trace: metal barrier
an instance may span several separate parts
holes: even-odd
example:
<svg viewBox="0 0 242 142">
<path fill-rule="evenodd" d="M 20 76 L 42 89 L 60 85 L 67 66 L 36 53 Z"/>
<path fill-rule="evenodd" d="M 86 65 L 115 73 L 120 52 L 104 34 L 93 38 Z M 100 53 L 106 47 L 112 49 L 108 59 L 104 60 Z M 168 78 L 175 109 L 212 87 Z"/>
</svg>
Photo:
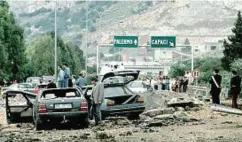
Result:
<svg viewBox="0 0 242 142">
<path fill-rule="evenodd" d="M 208 87 L 198 86 L 190 86 L 192 85 L 188 86 L 188 88 L 187 93 L 191 95 L 193 95 L 198 98 L 202 100 L 202 99 L 207 98 L 209 98 L 210 94 L 209 91 L 210 93 L 210 91 Z"/>
<path fill-rule="evenodd" d="M 197 97 L 205 97 L 210 98 L 211 94 L 210 96 L 210 89 L 209 87 L 199 86 L 188 86 L 187 94 L 188 93 L 192 95 L 195 95 Z M 227 100 L 225 99 L 229 98 L 228 92 L 228 88 L 224 87 L 226 88 L 222 88 L 221 90 L 220 97 L 221 100 Z"/>
</svg>

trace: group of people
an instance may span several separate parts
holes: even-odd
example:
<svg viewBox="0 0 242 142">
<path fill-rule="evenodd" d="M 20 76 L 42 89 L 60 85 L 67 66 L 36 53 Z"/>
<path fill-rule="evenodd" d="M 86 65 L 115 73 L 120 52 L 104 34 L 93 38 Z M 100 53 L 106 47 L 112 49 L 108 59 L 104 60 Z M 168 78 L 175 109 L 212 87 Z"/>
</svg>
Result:
<svg viewBox="0 0 242 142">
<path fill-rule="evenodd" d="M 71 71 L 67 64 L 63 64 L 61 67 L 61 64 L 58 68 L 59 72 L 58 73 L 58 81 L 57 79 L 58 83 L 58 88 L 62 88 L 71 87 L 74 85 L 70 82 L 72 82 Z"/>
<path fill-rule="evenodd" d="M 174 78 L 170 78 L 167 76 L 159 76 L 156 78 L 148 78 L 145 80 L 144 81 L 156 90 L 168 90 L 176 92 L 178 92 L 182 93 L 187 91 L 188 83 L 188 79 L 185 75 L 185 77 Z"/>
<path fill-rule="evenodd" d="M 220 99 L 221 87 L 222 77 L 219 73 L 219 70 L 217 69 L 214 70 L 214 74 L 211 78 L 210 82 L 209 82 L 211 86 L 211 91 L 210 91 L 212 98 L 212 102 L 215 104 L 220 104 Z M 241 79 L 237 72 L 237 71 L 232 70 L 232 75 L 233 75 L 230 82 L 230 89 L 232 97 L 232 108 L 238 108 L 238 105 L 237 100 L 241 90 Z"/>
</svg>

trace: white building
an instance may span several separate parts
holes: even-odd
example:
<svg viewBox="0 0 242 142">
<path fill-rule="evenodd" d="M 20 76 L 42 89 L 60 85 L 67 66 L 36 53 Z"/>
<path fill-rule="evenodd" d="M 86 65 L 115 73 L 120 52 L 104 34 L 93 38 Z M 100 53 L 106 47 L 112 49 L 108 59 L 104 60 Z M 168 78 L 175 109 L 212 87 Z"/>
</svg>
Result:
<svg viewBox="0 0 242 142">
<path fill-rule="evenodd" d="M 204 55 L 211 56 L 217 55 L 215 56 L 220 56 L 222 55 L 223 47 L 223 42 L 221 41 L 217 41 L 219 42 L 205 42 L 204 45 L 202 45 L 194 46 L 194 55 L 200 56 Z"/>
<path fill-rule="evenodd" d="M 155 49 L 154 54 L 154 60 L 158 62 L 172 62 L 173 54 L 173 53 L 172 49 Z"/>
</svg>

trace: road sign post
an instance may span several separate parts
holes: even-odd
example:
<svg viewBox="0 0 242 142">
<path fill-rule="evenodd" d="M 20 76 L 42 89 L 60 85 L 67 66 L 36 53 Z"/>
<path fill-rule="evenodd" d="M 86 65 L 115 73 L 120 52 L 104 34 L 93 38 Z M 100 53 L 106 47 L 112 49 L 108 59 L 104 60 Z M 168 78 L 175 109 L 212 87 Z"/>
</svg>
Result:
<svg viewBox="0 0 242 142">
<path fill-rule="evenodd" d="M 200 77 L 200 70 L 197 69 L 193 71 L 192 74 L 193 77 L 196 81 L 196 87 L 198 84 L 198 80 Z"/>
<path fill-rule="evenodd" d="M 114 36 L 113 43 L 114 47 L 117 48 L 137 48 L 138 46 L 138 36 Z"/>
<path fill-rule="evenodd" d="M 154 48 L 175 48 L 176 46 L 176 37 L 174 36 L 151 36 L 151 47 Z"/>
</svg>

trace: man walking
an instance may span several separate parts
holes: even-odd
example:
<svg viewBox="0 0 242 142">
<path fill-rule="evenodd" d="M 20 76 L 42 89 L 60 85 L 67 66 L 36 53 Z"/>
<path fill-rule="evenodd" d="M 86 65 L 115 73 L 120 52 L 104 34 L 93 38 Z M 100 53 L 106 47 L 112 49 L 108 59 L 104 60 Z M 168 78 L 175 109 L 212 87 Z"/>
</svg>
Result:
<svg viewBox="0 0 242 142">
<path fill-rule="evenodd" d="M 58 88 L 63 88 L 64 86 L 64 72 L 61 66 L 59 66 L 58 69 L 59 70 L 58 77 Z"/>
<path fill-rule="evenodd" d="M 241 90 L 241 85 L 240 87 L 241 83 L 241 79 L 237 73 L 236 71 L 232 71 L 233 77 L 232 76 L 231 81 L 230 85 L 231 83 L 231 87 L 232 103 L 232 108 L 238 108 L 238 106 L 237 102 L 238 96 Z"/>
<path fill-rule="evenodd" d="M 214 70 L 214 75 L 212 77 L 210 81 L 211 86 L 211 90 L 210 92 L 212 96 L 212 102 L 215 104 L 220 104 L 220 99 L 221 85 L 222 77 L 223 76 L 219 75 L 219 70 L 217 69 Z"/>
<path fill-rule="evenodd" d="M 86 85 L 86 78 L 85 80 L 84 76 L 82 72 L 79 73 L 79 78 L 76 80 L 75 85 L 81 88 Z"/>
<path fill-rule="evenodd" d="M 94 86 L 92 90 L 93 105 L 92 109 L 93 107 L 93 112 L 95 120 L 95 124 L 97 125 L 101 124 L 101 105 L 103 101 L 104 97 L 104 84 L 100 82 L 98 84 L 97 80 L 98 82 L 97 78 L 93 78 L 92 81 L 92 83 Z"/>
<path fill-rule="evenodd" d="M 69 81 L 71 74 L 71 72 L 67 64 L 63 64 L 64 74 L 64 87 L 68 87 Z"/>
</svg>

